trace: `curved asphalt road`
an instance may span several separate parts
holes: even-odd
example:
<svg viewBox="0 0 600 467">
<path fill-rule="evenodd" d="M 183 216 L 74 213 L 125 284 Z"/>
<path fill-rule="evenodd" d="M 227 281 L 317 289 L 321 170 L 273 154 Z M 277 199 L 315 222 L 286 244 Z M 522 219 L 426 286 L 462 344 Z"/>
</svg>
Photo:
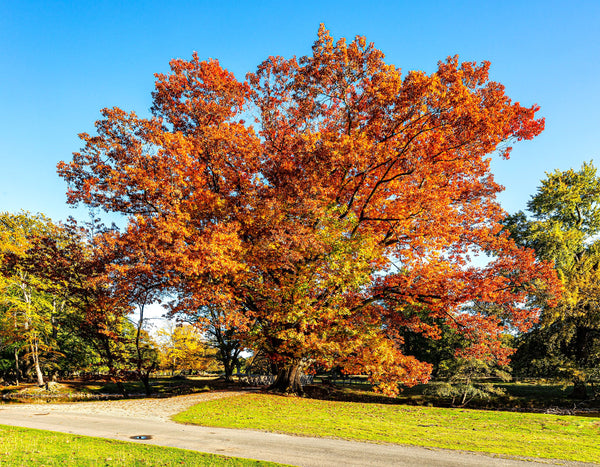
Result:
<svg viewBox="0 0 600 467">
<path fill-rule="evenodd" d="M 60 412 L 56 405 L 50 411 L 42 405 L 38 406 L 0 405 L 0 424 L 34 428 L 127 441 L 137 435 L 151 435 L 152 439 L 138 442 L 186 449 L 210 453 L 263 460 L 308 467 L 337 466 L 433 466 L 513 466 L 560 465 L 573 466 L 596 465 L 563 461 L 509 459 L 468 452 L 386 444 L 376 444 L 330 439 L 303 437 L 249 430 L 240 430 L 184 425 L 170 421 L 97 414 Z"/>
</svg>

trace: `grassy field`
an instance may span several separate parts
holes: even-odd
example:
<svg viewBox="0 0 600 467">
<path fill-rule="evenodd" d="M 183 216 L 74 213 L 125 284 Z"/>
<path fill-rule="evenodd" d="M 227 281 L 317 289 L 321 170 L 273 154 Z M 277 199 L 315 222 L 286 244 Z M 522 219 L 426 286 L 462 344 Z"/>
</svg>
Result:
<svg viewBox="0 0 600 467">
<path fill-rule="evenodd" d="M 334 437 L 375 442 L 384 442 L 476 451 L 510 455 L 592 462 L 600 460 L 600 418 L 575 416 L 564 416 L 509 412 L 349 402 L 319 400 L 263 394 L 253 394 L 244 396 L 221 399 L 202 403 L 174 417 L 174 421 L 211 426 L 254 429 L 323 437 Z"/>
<path fill-rule="evenodd" d="M 278 466 L 282 464 L 219 456 L 180 449 L 138 444 L 38 430 L 0 425 L 0 465 L 13 466 L 30 466 L 34 465 L 55 466 L 146 466 L 231 466 L 240 467 L 263 466 Z"/>
</svg>

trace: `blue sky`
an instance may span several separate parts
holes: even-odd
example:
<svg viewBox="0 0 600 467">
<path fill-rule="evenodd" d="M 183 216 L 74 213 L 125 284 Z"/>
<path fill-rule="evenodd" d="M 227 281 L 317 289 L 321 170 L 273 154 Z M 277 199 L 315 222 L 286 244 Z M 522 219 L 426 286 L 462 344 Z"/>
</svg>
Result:
<svg viewBox="0 0 600 467">
<path fill-rule="evenodd" d="M 418 69 L 433 72 L 438 61 L 457 53 L 463 61 L 492 61 L 491 78 L 505 85 L 509 96 L 525 105 L 540 104 L 547 130 L 535 140 L 516 144 L 511 160 L 492 164 L 497 180 L 507 187 L 500 200 L 510 213 L 523 208 L 546 171 L 576 167 L 594 158 L 600 166 L 600 0 L 536 1 L 370 1 L 293 2 L 273 1 L 145 1 L 23 1 L 4 2 L 0 19 L 0 211 L 39 211 L 59 221 L 71 214 L 84 217 L 82 210 L 75 212 L 65 204 L 66 185 L 56 174 L 56 162 L 69 159 L 81 147 L 77 134 L 84 131 L 92 132 L 101 108 L 116 106 L 145 115 L 150 107 L 155 72 L 167 72 L 170 58 L 190 58 L 194 50 L 203 58 L 216 58 L 240 79 L 270 55 L 300 56 L 308 53 L 322 21 L 335 38 L 363 35 L 386 54 L 386 60 L 405 70 Z"/>
</svg>

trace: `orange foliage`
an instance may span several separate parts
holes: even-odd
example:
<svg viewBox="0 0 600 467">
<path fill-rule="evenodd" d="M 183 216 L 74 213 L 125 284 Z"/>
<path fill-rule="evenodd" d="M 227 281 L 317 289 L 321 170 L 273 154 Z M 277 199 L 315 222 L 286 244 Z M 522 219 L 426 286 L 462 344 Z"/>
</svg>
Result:
<svg viewBox="0 0 600 467">
<path fill-rule="evenodd" d="M 59 163 L 59 173 L 69 184 L 69 203 L 82 203 L 129 215 L 129 226 L 118 238 L 163 274 L 168 288 L 178 291 L 177 311 L 194 310 L 207 305 L 221 307 L 248 347 L 261 349 L 283 366 L 311 363 L 342 366 L 348 372 L 368 373 L 386 392 L 396 392 L 398 382 L 412 384 L 429 379 L 430 365 L 403 354 L 402 333 L 405 328 L 437 338 L 440 330 L 420 317 L 429 316 L 444 320 L 473 340 L 472 352 L 478 356 L 506 358 L 497 336 L 507 325 L 526 330 L 537 317 L 537 310 L 526 305 L 534 292 L 554 293 L 559 287 L 549 265 L 536 262 L 532 253 L 518 248 L 498 226 L 505 214 L 494 198 L 501 189 L 489 170 L 490 154 L 508 157 L 511 141 L 532 138 L 543 130 L 544 120 L 535 118 L 537 107 L 524 107 L 505 96 L 503 86 L 488 79 L 489 64 L 461 63 L 454 56 L 445 60 L 431 76 L 417 70 L 406 74 L 384 62 L 384 54 L 362 39 L 334 41 L 322 26 L 311 55 L 297 59 L 270 57 L 241 83 L 214 60 L 172 60 L 170 75 L 158 74 L 151 119 L 140 118 L 116 108 L 103 110 L 103 119 L 97 122 L 97 136 L 81 135 L 86 146 L 67 163 Z M 474 301 L 496 304 L 489 313 L 472 314 L 463 309 Z M 486 267 L 475 267 L 468 258 L 475 253 L 487 253 L 492 259 Z"/>
</svg>

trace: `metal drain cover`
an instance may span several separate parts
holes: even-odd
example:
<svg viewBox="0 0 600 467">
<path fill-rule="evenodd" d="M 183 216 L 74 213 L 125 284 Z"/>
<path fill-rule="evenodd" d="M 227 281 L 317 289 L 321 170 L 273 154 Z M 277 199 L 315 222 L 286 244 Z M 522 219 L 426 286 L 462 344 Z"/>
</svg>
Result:
<svg viewBox="0 0 600 467">
<path fill-rule="evenodd" d="M 154 438 L 150 435 L 137 435 L 135 436 L 131 436 L 130 439 L 139 440 L 148 440 Z"/>
</svg>

